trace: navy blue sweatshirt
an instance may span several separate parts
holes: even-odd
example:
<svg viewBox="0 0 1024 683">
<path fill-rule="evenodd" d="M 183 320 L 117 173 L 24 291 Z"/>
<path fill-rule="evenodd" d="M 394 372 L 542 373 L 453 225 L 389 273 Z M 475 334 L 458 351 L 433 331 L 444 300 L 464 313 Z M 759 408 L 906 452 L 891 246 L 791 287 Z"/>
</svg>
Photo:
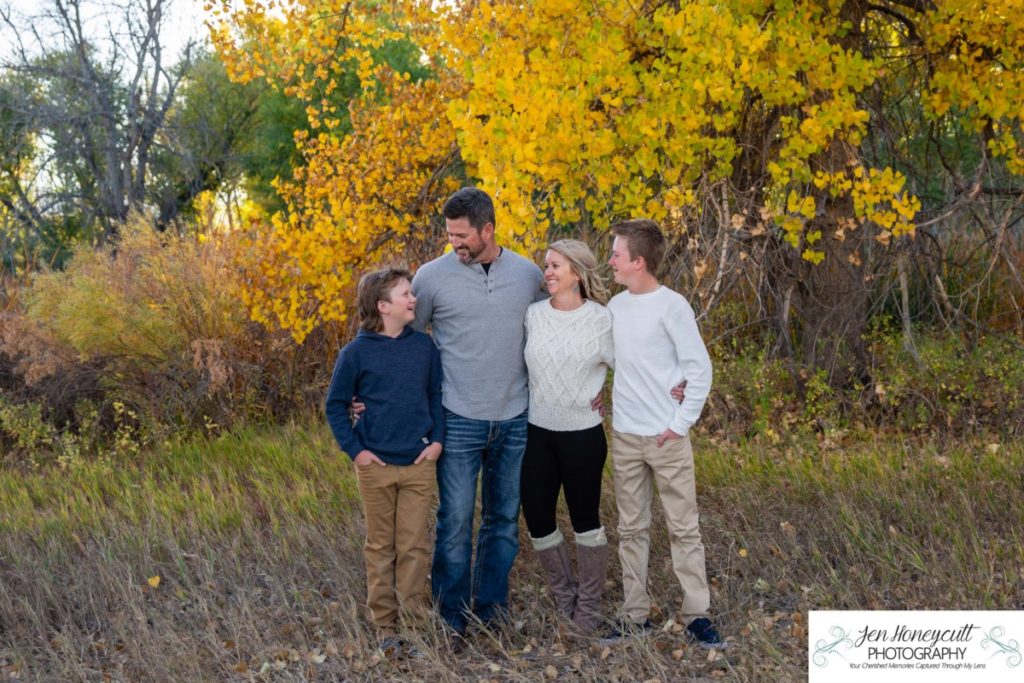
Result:
<svg viewBox="0 0 1024 683">
<path fill-rule="evenodd" d="M 410 465 L 430 442 L 443 442 L 445 427 L 441 399 L 442 375 L 439 352 L 431 338 L 406 326 L 397 338 L 361 330 L 355 339 L 343 347 L 336 362 L 326 401 L 326 417 L 339 446 L 353 459 L 363 450 L 369 450 L 386 463 L 396 465 Z M 347 414 L 353 395 L 367 406 L 354 428 Z"/>
</svg>

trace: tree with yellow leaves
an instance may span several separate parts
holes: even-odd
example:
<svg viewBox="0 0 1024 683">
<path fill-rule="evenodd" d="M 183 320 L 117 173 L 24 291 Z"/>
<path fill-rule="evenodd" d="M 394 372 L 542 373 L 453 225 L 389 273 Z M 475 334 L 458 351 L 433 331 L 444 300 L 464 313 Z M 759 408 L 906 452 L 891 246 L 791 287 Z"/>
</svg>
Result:
<svg viewBox="0 0 1024 683">
<path fill-rule="evenodd" d="M 409 0 L 390 2 L 245 0 L 239 9 L 225 0 L 215 4 L 215 42 L 236 78 L 268 78 L 305 103 L 314 133 L 301 141 L 307 164 L 280 185 L 288 210 L 262 226 L 259 248 L 266 256 L 250 293 L 255 314 L 291 328 L 299 338 L 316 323 L 345 315 L 338 296 L 352 279 L 353 268 L 404 249 L 426 254 L 441 241 L 430 225 L 441 197 L 466 178 L 493 194 L 504 239 L 531 254 L 555 234 L 600 232 L 619 217 L 645 215 L 659 220 L 675 240 L 673 277 L 687 277 L 696 304 L 705 311 L 756 264 L 759 317 L 772 321 L 784 351 L 795 323 L 805 360 L 818 365 L 862 371 L 867 362 L 860 339 L 875 281 L 892 266 L 895 247 L 913 236 L 923 208 L 904 166 L 916 138 L 955 121 L 982 151 L 981 177 L 997 168 L 1013 193 L 1023 172 L 1024 24 L 1013 0 L 882 0 L 625 2 L 621 0 L 470 1 L 446 3 Z M 357 73 L 364 92 L 352 105 L 353 132 L 337 136 L 329 96 L 343 73 Z M 388 41 L 412 44 L 431 74 L 415 78 L 376 56 Z M 897 111 L 912 114 L 900 135 L 891 134 Z M 962 201 L 957 191 L 936 204 Z"/>
</svg>

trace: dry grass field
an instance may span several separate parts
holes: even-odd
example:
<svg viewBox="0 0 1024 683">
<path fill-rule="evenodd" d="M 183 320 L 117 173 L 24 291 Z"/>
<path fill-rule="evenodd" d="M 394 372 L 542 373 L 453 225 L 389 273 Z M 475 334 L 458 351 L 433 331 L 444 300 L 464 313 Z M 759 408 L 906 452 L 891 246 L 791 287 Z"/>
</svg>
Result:
<svg viewBox="0 0 1024 683">
<path fill-rule="evenodd" d="M 661 517 L 656 514 L 651 567 L 657 633 L 606 647 L 576 636 L 555 619 L 525 535 L 512 578 L 513 619 L 500 633 L 476 632 L 465 652 L 453 654 L 432 622 L 409 634 L 423 653 L 419 658 L 382 659 L 363 617 L 364 579 L 361 556 L 362 522 L 349 463 L 338 455 L 325 426 L 298 425 L 250 430 L 164 447 L 126 463 L 111 459 L 65 462 L 43 472 L 9 465 L 0 470 L 0 680 L 7 681 L 580 681 L 799 681 L 806 678 L 807 614 L 810 609 L 1024 609 L 1024 445 L 978 442 L 955 444 L 905 443 L 888 435 L 735 444 L 697 436 L 698 488 L 716 621 L 732 646 L 716 658 L 687 643 L 673 617 L 679 602 Z M 605 608 L 610 618 L 621 594 L 617 560 L 612 564 Z M 605 490 L 604 517 L 614 545 L 615 508 L 609 479 Z"/>
</svg>

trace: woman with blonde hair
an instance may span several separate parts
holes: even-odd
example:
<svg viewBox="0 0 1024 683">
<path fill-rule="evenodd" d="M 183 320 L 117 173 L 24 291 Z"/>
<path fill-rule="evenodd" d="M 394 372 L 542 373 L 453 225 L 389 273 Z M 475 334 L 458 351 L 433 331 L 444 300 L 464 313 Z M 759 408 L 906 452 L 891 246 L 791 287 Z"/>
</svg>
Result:
<svg viewBox="0 0 1024 683">
<path fill-rule="evenodd" d="M 613 361 L 612 320 L 605 306 L 607 291 L 598 272 L 598 261 L 585 242 L 565 238 L 550 245 L 545 257 L 544 278 L 550 299 L 532 304 L 526 313 L 527 338 L 525 356 L 529 374 L 528 436 L 521 477 L 521 502 L 533 548 L 543 566 L 551 593 L 560 614 L 574 621 L 582 632 L 591 633 L 603 622 L 600 609 L 608 556 L 607 540 L 599 515 L 602 476 L 608 449 L 601 414 L 592 408 L 592 399 L 600 394 Z M 556 503 L 562 489 L 575 533 L 578 577 L 573 573 L 568 547 L 556 522 Z"/>
</svg>

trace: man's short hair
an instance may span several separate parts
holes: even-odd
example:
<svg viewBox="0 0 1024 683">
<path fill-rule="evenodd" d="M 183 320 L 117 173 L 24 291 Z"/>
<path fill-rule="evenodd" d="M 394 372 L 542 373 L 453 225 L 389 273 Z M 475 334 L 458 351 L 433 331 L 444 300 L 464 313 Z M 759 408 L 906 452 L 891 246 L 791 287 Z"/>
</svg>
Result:
<svg viewBox="0 0 1024 683">
<path fill-rule="evenodd" d="M 409 271 L 400 268 L 388 267 L 365 274 L 358 283 L 357 296 L 358 311 L 360 320 L 360 329 L 375 332 L 383 330 L 383 321 L 377 306 L 380 301 L 390 301 L 390 291 L 401 279 L 412 280 Z"/>
<path fill-rule="evenodd" d="M 666 240 L 658 224 L 650 219 L 632 219 L 615 223 L 611 227 L 613 234 L 627 239 L 630 261 L 640 257 L 644 258 L 646 270 L 654 276 L 658 277 L 666 249 Z"/>
<path fill-rule="evenodd" d="M 443 214 L 445 218 L 453 220 L 467 217 L 471 226 L 479 232 L 488 223 L 495 224 L 495 212 L 492 199 L 486 192 L 474 187 L 464 187 L 452 194 L 446 202 L 443 208 Z"/>
</svg>

